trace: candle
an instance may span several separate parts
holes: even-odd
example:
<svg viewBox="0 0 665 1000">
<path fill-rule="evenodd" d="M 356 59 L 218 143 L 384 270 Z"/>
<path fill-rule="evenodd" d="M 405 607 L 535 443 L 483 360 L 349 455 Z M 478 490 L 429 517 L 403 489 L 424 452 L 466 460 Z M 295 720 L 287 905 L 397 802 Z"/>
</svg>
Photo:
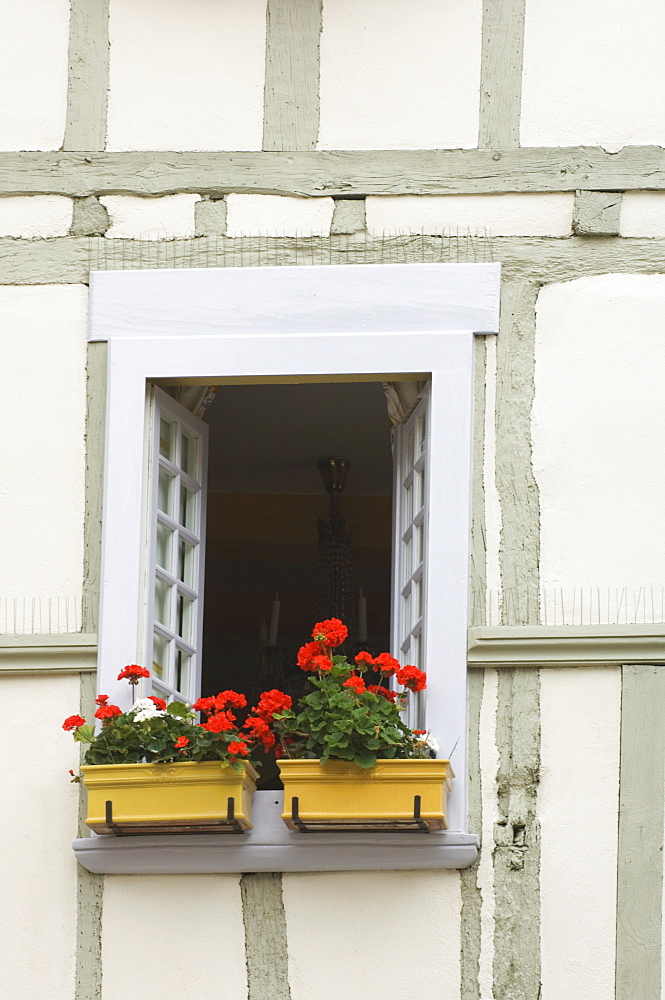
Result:
<svg viewBox="0 0 665 1000">
<path fill-rule="evenodd" d="M 364 596 L 362 588 L 359 588 L 358 613 L 358 640 L 361 642 L 367 642 L 367 602 Z"/>
<path fill-rule="evenodd" d="M 275 597 L 272 604 L 271 613 L 268 645 L 274 649 L 277 645 L 277 639 L 280 608 L 279 593 L 275 592 Z"/>
<path fill-rule="evenodd" d="M 259 641 L 261 646 L 264 647 L 268 644 L 268 630 L 267 621 L 264 617 L 259 630 Z"/>
</svg>

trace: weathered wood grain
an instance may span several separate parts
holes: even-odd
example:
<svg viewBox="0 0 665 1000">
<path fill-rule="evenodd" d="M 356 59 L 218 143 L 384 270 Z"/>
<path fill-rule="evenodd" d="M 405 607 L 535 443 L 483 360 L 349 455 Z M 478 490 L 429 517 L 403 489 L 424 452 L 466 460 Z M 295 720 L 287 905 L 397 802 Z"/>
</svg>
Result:
<svg viewBox="0 0 665 1000">
<path fill-rule="evenodd" d="M 89 343 L 88 347 L 86 389 L 86 438 L 84 549 L 84 572 L 82 602 L 82 632 L 93 632 L 97 630 L 100 593 L 101 565 L 103 466 L 105 428 L 107 345 L 103 343 Z"/>
<path fill-rule="evenodd" d="M 265 70 L 263 149 L 269 151 L 315 150 L 317 144 L 319 121 L 319 56 L 322 13 L 321 0 L 268 0 L 267 7 L 266 59 Z"/>
<path fill-rule="evenodd" d="M 606 273 L 665 273 L 665 239 L 627 239 L 616 237 L 598 237 L 591 241 L 582 237 L 558 238 L 514 237 L 492 239 L 483 250 L 483 240 L 470 241 L 453 237 L 402 236 L 376 239 L 352 236 L 324 238 L 229 238 L 216 236 L 160 242 L 78 237 L 68 237 L 40 240 L 0 239 L 0 284 L 88 283 L 90 270 L 280 265 L 480 261 L 501 261 L 504 281 L 523 281 L 541 284 Z"/>
<path fill-rule="evenodd" d="M 540 671 L 517 668 L 512 671 L 500 672 L 498 680 L 497 742 L 499 751 L 498 802 L 501 819 L 495 824 L 494 873 L 495 877 L 494 987 L 493 996 L 502 1000 L 537 1000 L 541 996 L 540 935 L 540 830 L 536 815 L 540 765 Z"/>
<path fill-rule="evenodd" d="M 75 1000 L 100 1000 L 102 983 L 101 952 L 101 928 L 104 876 L 91 873 L 78 864 L 77 869 L 77 921 L 76 944 Z M 91 719 L 95 708 L 96 674 L 81 674 L 79 712 L 86 718 Z M 79 785 L 79 837 L 90 836 L 90 832 L 84 821 L 86 813 L 86 795 L 82 785 Z"/>
<path fill-rule="evenodd" d="M 506 600 L 503 609 L 504 625 L 524 625 L 534 620 L 538 601 L 540 517 L 538 493 L 532 467 L 531 413 L 534 391 L 535 309 L 538 287 L 536 283 L 503 281 L 501 301 L 501 331 L 497 345 L 496 480 L 502 515 L 500 558 L 503 591 L 529 594 L 536 607 L 521 606 Z"/>
<path fill-rule="evenodd" d="M 576 192 L 574 205 L 573 222 L 573 232 L 578 235 L 619 235 L 622 193 L 614 192 L 592 191 L 581 190 Z"/>
<path fill-rule="evenodd" d="M 288 976 L 287 930 L 282 893 L 282 876 L 277 873 L 254 873 L 243 875 L 240 883 L 245 931 L 245 948 L 248 982 L 248 1000 L 290 1000 L 290 990 Z"/>
<path fill-rule="evenodd" d="M 617 903 L 616 1000 L 661 1000 L 664 792 L 663 777 L 665 761 L 665 668 L 651 665 L 626 665 L 622 671 L 622 698 Z"/>
<path fill-rule="evenodd" d="M 483 10 L 480 101 L 479 146 L 483 148 L 496 149 L 517 148 L 519 144 L 525 11 L 525 0 L 485 0 Z"/>
<path fill-rule="evenodd" d="M 64 146 L 64 150 L 103 150 L 105 146 L 108 84 L 109 80 L 109 0 L 71 0 L 67 112 Z"/>
<path fill-rule="evenodd" d="M 665 189 L 665 149 L 654 146 L 629 146 L 612 155 L 599 147 L 532 148 L 501 150 L 414 150 L 254 152 L 0 152 L 0 194 L 59 194 L 83 197 L 93 194 L 127 193 L 154 197 L 186 190 L 219 196 L 229 192 L 288 194 L 299 196 L 441 194 L 542 191 Z"/>
<path fill-rule="evenodd" d="M 481 914 L 482 900 L 477 878 L 477 863 L 460 872 L 462 900 L 461 919 L 461 983 L 460 994 L 461 1000 L 480 1000 L 478 980 L 481 940 Z M 468 676 L 468 828 L 471 832 L 479 834 L 482 828 L 481 773 L 480 764 L 480 717 L 484 685 L 484 672 L 479 671 Z M 492 845 L 486 845 L 488 851 Z"/>
</svg>

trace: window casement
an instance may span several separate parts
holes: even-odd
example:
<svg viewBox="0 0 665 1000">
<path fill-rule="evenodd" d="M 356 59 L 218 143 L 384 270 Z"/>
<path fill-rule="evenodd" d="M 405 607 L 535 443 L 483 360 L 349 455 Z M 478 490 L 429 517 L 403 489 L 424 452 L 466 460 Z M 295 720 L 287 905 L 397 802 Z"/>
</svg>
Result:
<svg viewBox="0 0 665 1000">
<path fill-rule="evenodd" d="M 431 852 L 464 843 L 466 865 L 475 839 L 466 834 L 466 663 L 469 574 L 474 335 L 498 332 L 500 269 L 495 263 L 319 266 L 94 273 L 91 277 L 91 340 L 108 342 L 107 405 L 98 686 L 121 706 L 128 707 L 127 687 L 115 681 L 120 668 L 131 661 L 152 665 L 156 691 L 194 698 L 200 674 L 206 426 L 155 385 L 210 385 L 342 381 L 396 381 L 416 374 L 424 386 L 415 405 L 394 432 L 393 654 L 428 670 L 427 698 L 413 701 L 410 721 L 432 731 L 457 775 L 449 801 L 449 831 L 431 836 L 415 867 L 456 867 Z M 302 869 L 303 859 L 283 870 L 327 870 L 310 857 Z M 255 830 L 233 849 L 245 851 L 265 834 Z M 219 870 L 260 870 L 248 862 Z M 306 835 L 288 834 L 285 843 L 292 844 Z M 271 817 L 271 837 L 283 842 Z M 278 793 L 260 792 L 272 801 Z"/>
</svg>

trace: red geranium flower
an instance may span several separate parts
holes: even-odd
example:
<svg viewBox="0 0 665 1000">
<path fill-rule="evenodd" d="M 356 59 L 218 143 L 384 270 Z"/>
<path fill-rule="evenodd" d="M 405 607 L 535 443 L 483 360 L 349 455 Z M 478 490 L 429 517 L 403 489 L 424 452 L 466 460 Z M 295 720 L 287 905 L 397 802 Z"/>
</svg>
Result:
<svg viewBox="0 0 665 1000">
<path fill-rule="evenodd" d="M 189 740 L 186 736 L 182 735 L 178 737 L 178 738 L 174 744 L 174 748 L 180 749 L 185 747 L 189 744 Z"/>
<path fill-rule="evenodd" d="M 389 676 L 399 669 L 400 665 L 398 661 L 388 653 L 386 652 L 379 654 L 373 661 L 374 665 L 378 667 L 381 672 Z"/>
<path fill-rule="evenodd" d="M 228 749 L 230 754 L 235 755 L 247 756 L 248 752 L 247 744 L 241 741 L 235 741 L 228 744 Z"/>
<path fill-rule="evenodd" d="M 161 711 L 165 711 L 167 707 L 165 700 L 156 696 L 148 696 L 148 699 L 152 701 L 157 709 Z"/>
<path fill-rule="evenodd" d="M 212 699 L 215 710 L 222 711 L 230 707 L 243 708 L 248 704 L 245 695 L 229 690 L 221 692 Z"/>
<path fill-rule="evenodd" d="M 139 678 L 143 677 L 147 678 L 150 677 L 150 672 L 140 665 L 134 664 L 126 665 L 118 676 L 117 680 L 128 679 L 130 684 L 134 685 L 138 684 Z"/>
<path fill-rule="evenodd" d="M 73 729 L 77 729 L 81 726 L 86 725 L 86 720 L 79 715 L 72 715 L 65 720 L 62 726 L 63 730 L 67 731 L 71 731 Z"/>
<path fill-rule="evenodd" d="M 268 723 L 272 722 L 274 715 L 284 711 L 290 709 L 292 705 L 292 697 L 276 689 L 272 689 L 261 694 L 258 704 L 254 710 L 259 717 Z"/>
<path fill-rule="evenodd" d="M 373 658 L 369 652 L 363 650 L 358 653 L 355 657 L 355 662 L 359 665 L 364 664 L 371 665 L 375 662 Z"/>
<path fill-rule="evenodd" d="M 108 702 L 109 696 L 101 694 L 94 700 L 97 705 L 104 705 Z"/>
<path fill-rule="evenodd" d="M 253 739 L 257 739 L 261 741 L 265 750 L 269 750 L 275 743 L 275 737 L 266 721 L 258 717 L 253 717 L 249 716 L 246 721 L 243 728 L 247 729 L 249 737 Z"/>
<path fill-rule="evenodd" d="M 364 679 L 355 675 L 353 675 L 344 682 L 343 687 L 352 688 L 356 694 L 363 693 L 366 689 Z"/>
<path fill-rule="evenodd" d="M 372 685 L 367 688 L 370 692 L 381 696 L 395 704 L 397 696 L 395 692 L 383 686 L 377 685 Z"/>
<path fill-rule="evenodd" d="M 298 649 L 297 660 L 297 665 L 303 670 L 317 670 L 316 665 L 314 663 L 314 658 L 321 654 L 321 644 L 318 642 L 309 642 Z"/>
<path fill-rule="evenodd" d="M 419 670 L 415 665 L 407 665 L 396 671 L 396 675 L 398 682 L 409 689 L 414 692 L 418 692 L 422 690 L 426 687 L 426 673 Z"/>
<path fill-rule="evenodd" d="M 206 723 L 200 723 L 201 727 L 212 733 L 218 733 L 223 731 L 227 731 L 234 728 L 233 723 L 233 719 L 229 717 L 229 713 L 222 712 L 212 716 Z"/>
<path fill-rule="evenodd" d="M 110 720 L 122 714 L 122 710 L 117 706 L 104 704 L 99 707 L 95 713 L 95 718 L 102 720 Z"/>
<path fill-rule="evenodd" d="M 192 707 L 195 711 L 210 712 L 214 710 L 215 704 L 215 697 L 202 697 L 193 703 Z"/>
<path fill-rule="evenodd" d="M 331 618 L 315 624 L 312 633 L 312 637 L 322 643 L 327 647 L 334 648 L 342 644 L 348 636 L 348 629 L 338 618 Z"/>
<path fill-rule="evenodd" d="M 332 662 L 327 655 L 320 655 L 315 657 L 313 662 L 316 670 L 321 671 L 329 671 L 332 666 Z"/>
</svg>

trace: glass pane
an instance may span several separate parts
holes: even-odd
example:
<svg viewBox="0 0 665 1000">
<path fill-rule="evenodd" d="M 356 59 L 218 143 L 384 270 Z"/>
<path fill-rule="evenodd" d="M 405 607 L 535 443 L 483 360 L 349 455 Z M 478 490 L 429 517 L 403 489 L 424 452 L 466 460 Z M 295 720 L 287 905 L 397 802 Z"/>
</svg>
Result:
<svg viewBox="0 0 665 1000">
<path fill-rule="evenodd" d="M 157 565 L 165 569 L 170 571 L 173 533 L 162 523 L 157 521 L 156 546 L 156 557 Z"/>
<path fill-rule="evenodd" d="M 183 432 L 181 439 L 181 455 L 180 466 L 183 471 L 193 478 L 197 478 L 197 455 L 198 443 L 197 439 Z"/>
<path fill-rule="evenodd" d="M 404 603 L 404 630 L 406 631 L 410 630 L 412 623 L 412 597 L 410 589 L 403 599 Z"/>
<path fill-rule="evenodd" d="M 405 527 L 412 522 L 413 515 L 413 492 L 412 485 L 406 486 L 405 495 Z"/>
<path fill-rule="evenodd" d="M 178 566 L 178 579 L 194 590 L 194 583 L 195 547 L 191 545 L 183 539 L 180 539 L 179 545 Z"/>
<path fill-rule="evenodd" d="M 180 523 L 186 527 L 190 531 L 195 532 L 196 528 L 196 508 L 197 494 L 189 490 L 181 483 L 180 499 L 181 497 L 180 516 Z"/>
<path fill-rule="evenodd" d="M 155 619 L 169 629 L 171 617 L 170 606 L 171 588 L 160 578 L 156 576 L 155 583 L 155 591 L 154 614 Z"/>
<path fill-rule="evenodd" d="M 166 679 L 168 674 L 168 649 L 169 645 L 168 640 L 156 633 L 153 636 L 153 651 L 152 670 L 155 676 L 162 679 Z"/>
<path fill-rule="evenodd" d="M 170 516 L 173 516 L 174 477 L 168 473 L 169 472 L 161 466 L 159 470 L 158 491 L 158 509 Z"/>
<path fill-rule="evenodd" d="M 170 461 L 173 461 L 173 442 L 175 425 L 163 417 L 160 417 L 160 432 L 159 451 L 160 455 Z"/>
<path fill-rule="evenodd" d="M 414 619 L 415 621 L 421 616 L 422 610 L 422 580 L 416 580 L 413 585 L 413 597 Z"/>
<path fill-rule="evenodd" d="M 408 467 L 412 467 L 414 460 L 414 431 L 412 430 L 408 432 L 407 440 L 406 459 Z"/>
<path fill-rule="evenodd" d="M 423 503 L 423 496 L 424 474 L 423 470 L 414 472 L 414 508 L 417 512 L 421 507 Z"/>
<path fill-rule="evenodd" d="M 416 434 L 416 446 L 417 448 L 416 457 L 422 453 L 425 447 L 426 431 L 426 414 L 424 413 L 417 419 Z"/>
<path fill-rule="evenodd" d="M 403 584 L 410 579 L 412 572 L 412 539 L 410 538 L 404 542 L 403 557 Z"/>
<path fill-rule="evenodd" d="M 178 691 L 187 697 L 190 686 L 191 664 L 192 656 L 177 648 L 176 653 L 176 681 L 175 686 Z"/>
<path fill-rule="evenodd" d="M 193 602 L 182 595 L 179 594 L 177 600 L 177 633 L 186 641 L 191 643 L 192 640 Z"/>
<path fill-rule="evenodd" d="M 423 527 L 422 525 L 414 527 L 414 536 L 415 564 L 416 565 L 420 564 L 423 560 L 424 547 L 423 543 L 424 537 Z"/>
</svg>

